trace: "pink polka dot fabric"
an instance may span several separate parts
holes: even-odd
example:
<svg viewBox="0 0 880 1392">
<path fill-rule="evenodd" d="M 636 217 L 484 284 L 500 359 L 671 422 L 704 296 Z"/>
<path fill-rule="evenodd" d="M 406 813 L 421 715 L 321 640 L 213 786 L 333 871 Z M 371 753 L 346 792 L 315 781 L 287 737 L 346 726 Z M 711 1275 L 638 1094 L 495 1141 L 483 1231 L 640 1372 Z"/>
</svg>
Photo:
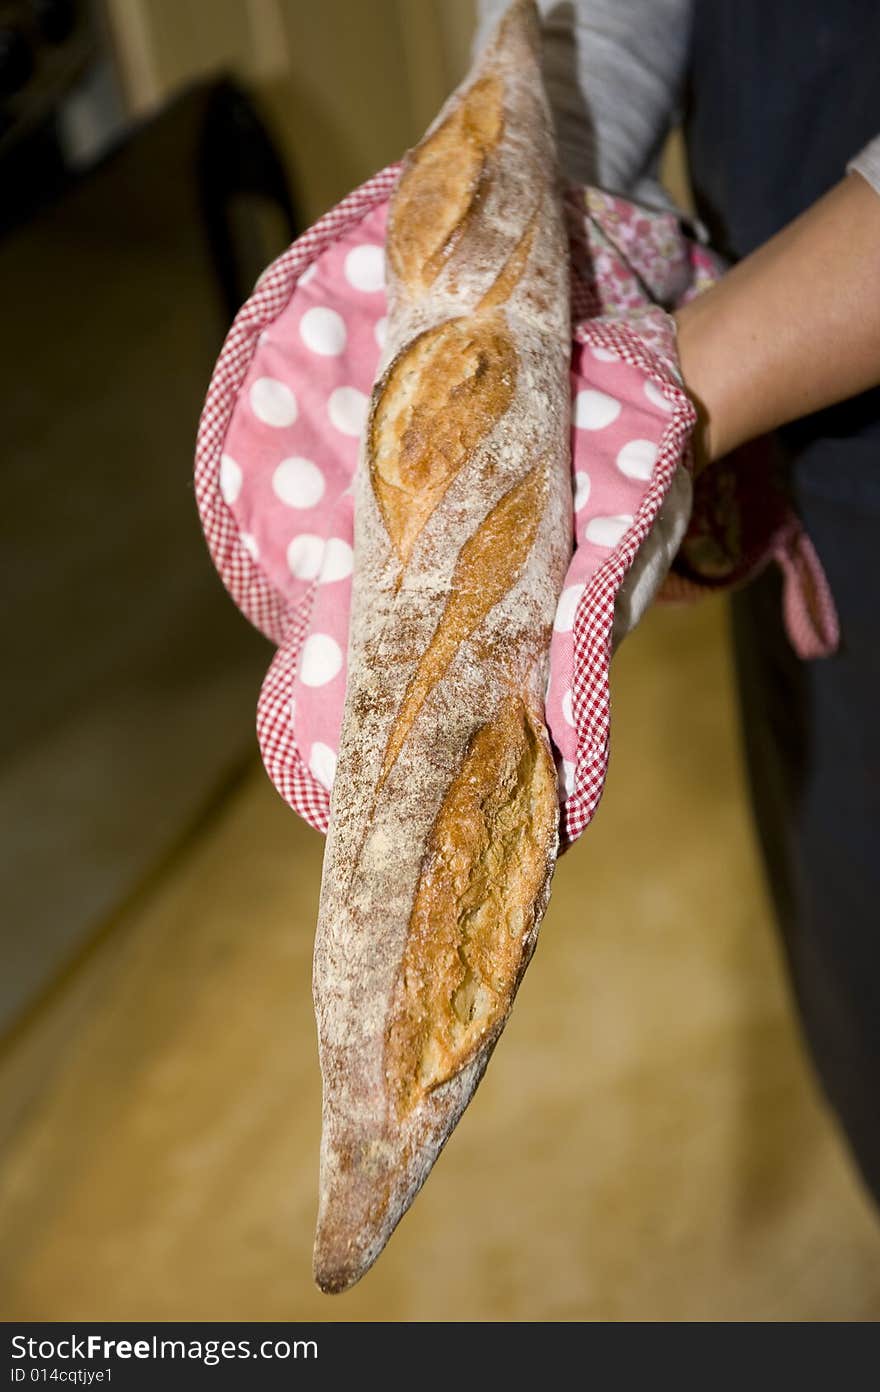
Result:
<svg viewBox="0 0 880 1392">
<path fill-rule="evenodd" d="M 558 606 L 551 649 L 551 677 L 546 700 L 546 720 L 561 761 L 562 784 L 567 798 L 574 794 L 578 741 L 573 704 L 575 662 L 574 626 L 579 604 L 594 576 L 631 531 L 654 472 L 675 400 L 667 401 L 651 377 L 598 341 L 574 344 L 572 362 L 572 439 L 575 549 Z"/>
<path fill-rule="evenodd" d="M 249 538 L 265 575 L 293 609 L 307 601 L 311 607 L 308 629 L 291 672 L 290 717 L 298 755 L 326 795 L 333 784 L 345 689 L 347 643 L 352 577 L 353 506 L 350 488 L 357 462 L 360 438 L 380 353 L 385 312 L 384 244 L 387 203 L 382 203 L 326 248 L 303 275 L 283 311 L 261 334 L 229 425 L 224 453 L 233 487 L 224 494 L 240 532 Z"/>
<path fill-rule="evenodd" d="M 353 507 L 350 489 L 385 326 L 384 245 L 388 195 L 398 172 L 393 166 L 348 197 L 267 270 L 233 326 L 214 375 L 200 430 L 196 472 L 197 495 L 208 542 L 221 575 L 243 612 L 279 645 L 258 703 L 258 735 L 267 771 L 284 799 L 320 830 L 326 830 L 343 707 L 352 570 Z M 571 843 L 588 824 L 601 794 L 607 764 L 609 725 L 608 675 L 615 597 L 653 525 L 686 453 L 695 413 L 679 382 L 671 322 L 666 311 L 716 274 L 710 257 L 686 238 L 671 215 L 647 213 L 606 194 L 573 189 L 567 200 L 572 242 L 574 317 L 572 351 L 573 552 L 553 631 L 546 715 L 560 773 L 563 843 Z"/>
</svg>

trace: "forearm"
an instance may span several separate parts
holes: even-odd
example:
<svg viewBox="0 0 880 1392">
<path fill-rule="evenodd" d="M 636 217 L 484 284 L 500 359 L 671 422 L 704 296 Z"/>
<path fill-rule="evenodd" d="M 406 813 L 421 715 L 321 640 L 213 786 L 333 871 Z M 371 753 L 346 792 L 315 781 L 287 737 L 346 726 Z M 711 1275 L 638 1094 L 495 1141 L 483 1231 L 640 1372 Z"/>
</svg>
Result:
<svg viewBox="0 0 880 1392">
<path fill-rule="evenodd" d="M 730 271 L 721 282 L 677 313 L 679 349 L 685 383 L 701 411 L 698 452 L 704 463 L 769 430 L 880 384 L 880 195 L 858 174 L 853 172 L 808 211 Z"/>
</svg>

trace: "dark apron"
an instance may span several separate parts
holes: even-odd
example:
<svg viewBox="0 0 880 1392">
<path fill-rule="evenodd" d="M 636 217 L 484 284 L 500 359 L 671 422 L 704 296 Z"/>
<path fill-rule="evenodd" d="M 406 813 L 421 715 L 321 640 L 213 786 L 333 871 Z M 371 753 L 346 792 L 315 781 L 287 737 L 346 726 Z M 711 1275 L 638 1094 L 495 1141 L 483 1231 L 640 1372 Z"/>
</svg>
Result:
<svg viewBox="0 0 880 1392">
<path fill-rule="evenodd" d="M 775 567 L 733 599 L 733 623 L 745 747 L 758 831 L 804 1029 L 825 1089 L 842 1122 L 866 1180 L 880 1200 L 880 392 L 873 391 L 782 432 L 790 456 L 793 497 L 823 563 L 837 603 L 843 638 L 835 657 L 804 664 L 794 657 L 782 628 L 779 583 Z M 846 162 L 880 131 L 880 0 L 696 0 L 686 132 L 698 209 L 719 249 L 744 257 L 844 177 Z"/>
</svg>

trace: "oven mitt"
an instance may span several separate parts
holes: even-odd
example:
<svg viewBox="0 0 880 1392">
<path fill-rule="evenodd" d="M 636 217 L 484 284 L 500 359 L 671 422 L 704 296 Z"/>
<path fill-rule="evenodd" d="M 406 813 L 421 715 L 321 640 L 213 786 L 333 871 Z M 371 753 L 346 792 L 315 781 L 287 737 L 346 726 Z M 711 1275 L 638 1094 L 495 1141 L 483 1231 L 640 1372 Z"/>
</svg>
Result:
<svg viewBox="0 0 880 1392">
<path fill-rule="evenodd" d="M 383 352 L 385 327 L 384 246 L 388 199 L 400 169 L 396 164 L 380 172 L 307 230 L 263 275 L 231 328 L 212 378 L 199 430 L 195 474 L 197 505 L 212 558 L 234 601 L 278 649 L 263 684 L 257 711 L 258 738 L 266 770 L 281 796 L 316 828 L 326 832 L 344 699 L 352 566 L 353 504 L 351 489 L 369 398 Z M 559 770 L 562 847 L 577 839 L 593 815 L 604 785 L 609 749 L 609 667 L 613 648 L 636 624 L 661 587 L 670 598 L 685 598 L 749 577 L 773 555 L 788 567 L 787 608 L 811 634 L 803 648 L 821 652 L 834 642 L 833 606 L 817 560 L 784 501 L 767 508 L 757 462 L 748 475 L 753 493 L 740 499 L 740 510 L 762 514 L 753 532 L 725 509 L 731 471 L 706 470 L 697 485 L 703 508 L 693 517 L 689 444 L 696 413 L 681 385 L 671 310 L 718 278 L 719 265 L 672 214 L 649 211 L 598 190 L 570 187 L 566 200 L 572 259 L 572 557 L 554 624 L 545 714 Z"/>
<path fill-rule="evenodd" d="M 817 554 L 789 498 L 784 459 L 774 437 L 762 437 L 705 469 L 694 482 L 694 501 L 691 519 L 679 550 L 660 591 L 661 598 L 691 600 L 713 591 L 743 586 L 773 560 L 782 572 L 782 605 L 785 627 L 794 650 L 803 659 L 826 657 L 836 651 L 839 641 L 839 624 L 832 593 Z"/>
</svg>

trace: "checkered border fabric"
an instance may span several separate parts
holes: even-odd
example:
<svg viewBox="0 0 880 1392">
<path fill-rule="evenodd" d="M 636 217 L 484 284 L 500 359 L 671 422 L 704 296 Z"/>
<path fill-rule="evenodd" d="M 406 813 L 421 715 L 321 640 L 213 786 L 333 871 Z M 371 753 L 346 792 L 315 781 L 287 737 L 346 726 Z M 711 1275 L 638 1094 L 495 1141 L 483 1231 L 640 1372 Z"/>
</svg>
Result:
<svg viewBox="0 0 880 1392">
<path fill-rule="evenodd" d="M 578 324 L 574 336 L 581 343 L 611 350 L 654 382 L 670 407 L 669 422 L 661 438 L 652 479 L 633 522 L 617 546 L 593 576 L 579 601 L 574 620 L 574 668 L 572 688 L 572 707 L 578 739 L 574 790 L 562 807 L 561 834 L 563 849 L 581 835 L 595 813 L 604 787 L 610 749 L 610 694 L 609 677 L 615 598 L 666 497 L 678 465 L 689 460 L 689 443 L 696 419 L 696 410 L 666 362 L 656 353 L 649 350 L 635 328 L 624 321 L 597 319 Z"/>
<path fill-rule="evenodd" d="M 742 587 L 763 569 L 770 557 L 779 565 L 783 582 L 782 609 L 787 636 L 796 654 L 803 660 L 825 658 L 836 652 L 840 641 L 840 626 L 835 601 L 819 556 L 796 514 L 790 510 L 788 515 L 769 543 L 734 580 L 726 576 L 714 580 L 707 578 L 696 580 L 673 569 L 667 574 L 658 598 L 662 601 L 693 603 L 710 594 Z"/>
<path fill-rule="evenodd" d="M 327 213 L 268 267 L 233 323 L 213 373 L 198 430 L 194 487 L 200 518 L 212 559 L 237 606 L 279 648 L 263 683 L 257 714 L 257 734 L 266 771 L 286 802 L 320 832 L 327 832 L 330 795 L 307 769 L 294 742 L 290 701 L 298 654 L 308 628 L 313 592 L 294 610 L 272 586 L 242 544 L 235 521 L 219 490 L 220 461 L 230 420 L 259 337 L 287 305 L 299 277 L 323 249 L 391 193 L 401 168 L 400 162 L 383 169 Z M 652 480 L 629 530 L 590 581 L 579 603 L 574 622 L 575 654 L 572 707 L 579 741 L 574 790 L 562 808 L 561 840 L 563 849 L 582 833 L 594 814 L 604 786 L 609 753 L 610 710 L 609 673 L 615 597 L 669 490 L 676 468 L 686 456 L 696 414 L 665 356 L 652 350 L 638 333 L 637 321 L 592 318 L 599 305 L 591 288 L 578 281 L 573 286 L 574 338 L 583 343 L 609 349 L 652 379 L 670 406 L 670 419 L 661 441 Z M 582 192 L 570 190 L 566 201 L 570 212 L 583 214 Z"/>
<path fill-rule="evenodd" d="M 263 684 L 257 715 L 257 734 L 266 771 L 287 802 L 321 832 L 328 828 L 329 794 L 306 767 L 294 742 L 290 702 L 297 656 L 308 626 L 314 590 L 293 611 L 284 596 L 273 587 L 243 545 L 233 515 L 219 491 L 220 462 L 230 421 L 261 332 L 274 322 L 289 301 L 298 280 L 314 259 L 332 242 L 388 197 L 397 180 L 400 162 L 381 170 L 318 220 L 261 274 L 253 293 L 234 320 L 215 367 L 200 420 L 195 457 L 195 496 L 201 523 L 212 559 L 232 598 L 249 620 L 279 648 Z"/>
</svg>

